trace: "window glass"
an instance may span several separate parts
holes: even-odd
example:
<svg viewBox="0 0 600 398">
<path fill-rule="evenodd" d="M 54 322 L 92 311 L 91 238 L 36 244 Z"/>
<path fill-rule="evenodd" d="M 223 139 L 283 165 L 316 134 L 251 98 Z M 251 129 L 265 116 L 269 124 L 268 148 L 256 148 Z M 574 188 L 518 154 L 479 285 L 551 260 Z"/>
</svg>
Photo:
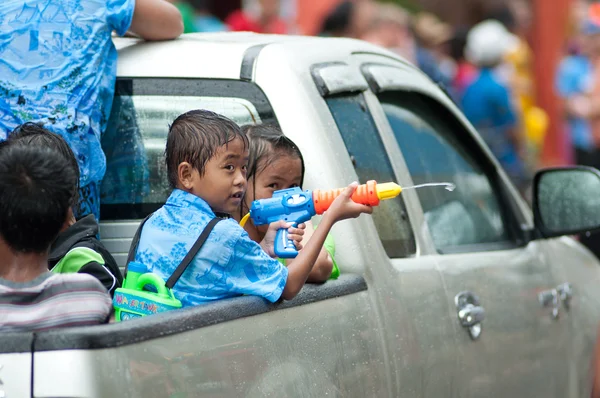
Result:
<svg viewBox="0 0 600 398">
<path fill-rule="evenodd" d="M 148 94 L 146 90 L 139 90 L 140 94 L 130 91 L 125 93 L 117 91 L 107 129 L 101 141 L 107 158 L 107 170 L 103 181 L 101 195 L 102 206 L 101 212 L 103 220 L 120 219 L 136 219 L 141 218 L 160 207 L 166 200 L 171 190 L 168 184 L 164 154 L 169 126 L 177 116 L 192 109 L 207 109 L 228 117 L 240 125 L 261 122 L 261 116 L 251 100 L 234 96 L 235 90 L 226 91 L 229 97 L 213 96 Z"/>
<path fill-rule="evenodd" d="M 371 115 L 367 107 L 363 95 L 355 95 L 332 97 L 327 99 L 328 105 L 343 139 L 348 152 L 352 159 L 361 184 L 370 180 L 375 180 L 379 182 L 395 182 L 396 178 L 384 146 Z M 416 249 L 415 242 L 403 199 L 399 196 L 393 199 L 382 201 L 372 214 L 380 238 L 388 256 L 392 258 L 405 257 L 415 253 Z"/>
<path fill-rule="evenodd" d="M 426 187 L 417 191 L 422 205 L 426 220 L 436 246 L 440 250 L 467 245 L 506 242 L 508 238 L 500 203 L 491 181 L 473 155 L 473 148 L 470 153 L 466 144 L 459 142 L 460 134 L 468 134 L 461 125 L 448 111 L 434 101 L 416 93 L 387 93 L 379 97 L 383 108 L 401 149 L 414 183 L 418 184 L 438 182 L 448 182 L 454 184 L 455 188 L 452 192 L 440 187 Z"/>
</svg>

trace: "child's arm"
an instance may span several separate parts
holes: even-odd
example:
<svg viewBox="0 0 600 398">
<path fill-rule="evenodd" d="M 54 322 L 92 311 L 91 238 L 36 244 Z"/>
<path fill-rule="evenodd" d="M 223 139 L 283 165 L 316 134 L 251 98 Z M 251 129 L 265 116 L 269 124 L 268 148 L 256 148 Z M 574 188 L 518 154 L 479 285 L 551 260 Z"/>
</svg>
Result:
<svg viewBox="0 0 600 398">
<path fill-rule="evenodd" d="M 329 279 L 331 275 L 333 267 L 333 262 L 329 254 L 324 247 L 320 251 L 319 255 L 307 279 L 307 282 L 323 282 Z M 302 242 L 305 246 L 315 232 L 311 222 L 309 220 L 306 224 L 306 228 Z M 296 260 L 287 260 L 286 263 L 288 266 Z"/>
<path fill-rule="evenodd" d="M 356 182 L 349 185 L 334 201 L 328 210 L 324 214 L 318 226 L 313 235 L 304 248 L 298 255 L 294 261 L 288 266 L 288 277 L 282 295 L 283 299 L 290 300 L 296 296 L 303 286 L 312 270 L 314 265 L 318 258 L 328 233 L 335 222 L 350 218 L 356 218 L 362 213 L 372 214 L 372 208 L 368 206 L 363 205 L 353 202 L 351 197 L 358 185 Z"/>
</svg>

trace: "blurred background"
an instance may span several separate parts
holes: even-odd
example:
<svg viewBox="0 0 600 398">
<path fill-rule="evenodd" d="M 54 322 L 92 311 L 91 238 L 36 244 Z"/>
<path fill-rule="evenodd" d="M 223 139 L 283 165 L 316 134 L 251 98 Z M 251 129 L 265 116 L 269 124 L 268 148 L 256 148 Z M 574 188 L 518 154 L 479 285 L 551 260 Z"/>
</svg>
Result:
<svg viewBox="0 0 600 398">
<path fill-rule="evenodd" d="M 502 64 L 495 67 L 509 89 L 519 120 L 521 145 L 519 152 L 530 174 L 539 167 L 579 163 L 593 165 L 600 164 L 600 152 L 596 153 L 594 139 L 575 137 L 578 125 L 571 120 L 583 115 L 589 124 L 587 134 L 593 138 L 593 116 L 569 112 L 567 101 L 574 97 L 579 108 L 594 108 L 580 96 L 592 96 L 595 87 L 591 80 L 595 71 L 590 67 L 585 72 L 589 78 L 584 82 L 569 82 L 582 73 L 580 63 L 569 70 L 561 71 L 561 63 L 568 65 L 571 59 L 578 61 L 583 57 L 592 62 L 593 55 L 585 42 L 589 38 L 583 27 L 590 18 L 589 2 L 584 0 L 397 0 L 393 1 L 351 0 L 171 0 L 183 14 L 186 32 L 247 31 L 267 33 L 332 36 L 359 38 L 385 47 L 404 56 L 417 65 L 436 81 L 444 84 L 457 104 L 462 105 L 462 95 L 477 77 L 479 65 L 466 57 L 464 51 L 470 30 L 478 23 L 491 19 L 499 21 L 517 40 L 517 45 L 505 56 Z M 584 86 L 560 90 L 561 85 Z"/>
</svg>

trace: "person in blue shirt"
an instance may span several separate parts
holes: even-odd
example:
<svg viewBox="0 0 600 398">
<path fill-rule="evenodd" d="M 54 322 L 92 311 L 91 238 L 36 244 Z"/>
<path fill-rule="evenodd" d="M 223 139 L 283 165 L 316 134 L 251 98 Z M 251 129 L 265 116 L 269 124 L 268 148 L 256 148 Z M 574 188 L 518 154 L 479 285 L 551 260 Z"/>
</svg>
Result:
<svg viewBox="0 0 600 398">
<path fill-rule="evenodd" d="M 517 43 L 516 38 L 510 34 L 500 22 L 493 20 L 486 20 L 472 28 L 467 37 L 467 44 L 465 50 L 467 59 L 479 68 L 479 75 L 465 90 L 462 100 L 462 109 L 466 116 L 478 131 L 509 176 L 522 193 L 526 190 L 529 183 L 526 169 L 522 158 L 523 148 L 523 139 L 518 129 L 516 112 L 507 83 L 497 76 L 495 70 L 503 61 L 504 57 Z"/>
<path fill-rule="evenodd" d="M 594 111 L 593 99 L 595 79 L 594 67 L 589 57 L 597 57 L 599 50 L 598 45 L 600 30 L 600 23 L 595 23 L 588 19 L 583 24 L 581 31 L 582 51 L 570 54 L 561 61 L 557 72 L 555 85 L 557 93 L 561 97 L 572 144 L 575 152 L 575 160 L 577 164 L 595 167 L 600 167 L 600 150 L 597 146 L 593 137 L 592 126 L 590 122 L 595 113 L 599 114 L 598 110 Z"/>
<path fill-rule="evenodd" d="M 166 203 L 147 220 L 142 229 L 134 261 L 147 265 L 149 270 L 167 281 L 212 218 L 223 213 L 230 215 L 239 210 L 247 187 L 248 139 L 237 124 L 223 116 L 204 110 L 193 110 L 179 116 L 170 127 L 167 139 L 166 160 L 169 183 L 173 190 Z M 174 295 L 186 307 L 246 294 L 260 296 L 272 302 L 295 297 L 306 281 L 320 253 L 327 235 L 334 223 L 344 219 L 357 217 L 362 213 L 371 213 L 373 208 L 352 202 L 351 197 L 358 184 L 353 182 L 333 203 L 321 220 L 311 239 L 287 268 L 274 258 L 273 243 L 278 228 L 287 228 L 297 242 L 301 241 L 304 232 L 283 221 L 272 223 L 260 244 L 253 241 L 239 224 L 231 218 L 217 223 L 204 244 L 173 288 Z"/>
<path fill-rule="evenodd" d="M 40 123 L 45 128 L 60 135 L 68 142 L 76 157 L 80 168 L 80 202 L 77 217 L 93 214 L 99 219 L 99 185 L 105 173 L 106 161 L 100 142 L 110 111 L 115 87 L 117 52 L 111 38 L 112 32 L 123 35 L 129 30 L 147 40 L 159 40 L 175 38 L 182 33 L 181 16 L 175 7 L 163 0 L 3 0 L 0 4 L 0 142 L 18 126 L 26 122 Z"/>
</svg>

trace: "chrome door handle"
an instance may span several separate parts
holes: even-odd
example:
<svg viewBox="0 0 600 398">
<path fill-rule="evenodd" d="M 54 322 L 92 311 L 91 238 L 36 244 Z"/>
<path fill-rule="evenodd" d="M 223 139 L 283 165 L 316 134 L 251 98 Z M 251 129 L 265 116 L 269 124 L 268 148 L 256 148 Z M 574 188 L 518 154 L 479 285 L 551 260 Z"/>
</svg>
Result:
<svg viewBox="0 0 600 398">
<path fill-rule="evenodd" d="M 552 307 L 551 313 L 552 319 L 558 319 L 559 315 L 559 294 L 556 288 L 549 290 L 543 291 L 538 294 L 538 298 L 540 303 L 543 307 Z"/>
<path fill-rule="evenodd" d="M 573 289 L 571 285 L 567 282 L 566 282 L 556 287 L 557 292 L 559 296 L 567 311 L 570 309 L 570 303 L 572 299 L 573 295 Z"/>
<path fill-rule="evenodd" d="M 481 324 L 485 317 L 485 311 L 480 305 L 479 298 L 470 292 L 464 292 L 459 293 L 455 297 L 455 302 L 459 323 L 465 328 L 466 328 L 472 340 L 478 339 L 482 331 L 482 326 Z"/>
</svg>

